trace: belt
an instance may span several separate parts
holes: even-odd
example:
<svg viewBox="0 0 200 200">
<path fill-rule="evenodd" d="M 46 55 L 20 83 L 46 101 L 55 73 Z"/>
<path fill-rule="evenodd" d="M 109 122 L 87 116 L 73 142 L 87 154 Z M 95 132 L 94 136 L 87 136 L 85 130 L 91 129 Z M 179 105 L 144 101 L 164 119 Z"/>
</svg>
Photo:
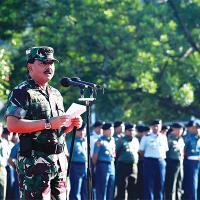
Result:
<svg viewBox="0 0 200 200">
<path fill-rule="evenodd" d="M 163 158 L 158 158 L 148 157 L 144 157 L 145 159 L 154 160 L 166 160 Z"/>
<path fill-rule="evenodd" d="M 63 152 L 64 150 L 64 144 L 57 143 L 55 144 L 48 144 L 40 143 L 33 141 L 32 146 L 33 150 L 40 151 L 50 155 L 51 154 L 58 154 Z"/>
<path fill-rule="evenodd" d="M 97 163 L 100 163 L 111 164 L 112 161 L 102 161 L 98 160 Z"/>
<path fill-rule="evenodd" d="M 191 160 L 200 160 L 200 156 L 188 156 L 188 158 L 186 159 Z"/>
<path fill-rule="evenodd" d="M 86 160 L 85 162 L 77 161 L 71 161 L 71 163 L 79 165 L 85 165 L 86 164 Z"/>
</svg>

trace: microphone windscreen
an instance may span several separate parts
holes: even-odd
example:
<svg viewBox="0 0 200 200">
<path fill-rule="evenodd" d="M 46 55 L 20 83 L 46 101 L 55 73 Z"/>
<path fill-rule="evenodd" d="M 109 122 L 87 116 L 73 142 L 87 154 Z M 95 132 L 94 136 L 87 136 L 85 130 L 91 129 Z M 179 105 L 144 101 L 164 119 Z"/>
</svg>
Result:
<svg viewBox="0 0 200 200">
<path fill-rule="evenodd" d="M 70 78 L 66 77 L 65 76 L 62 80 L 61 78 L 60 84 L 65 87 L 69 87 L 71 85 L 71 81 Z"/>
</svg>

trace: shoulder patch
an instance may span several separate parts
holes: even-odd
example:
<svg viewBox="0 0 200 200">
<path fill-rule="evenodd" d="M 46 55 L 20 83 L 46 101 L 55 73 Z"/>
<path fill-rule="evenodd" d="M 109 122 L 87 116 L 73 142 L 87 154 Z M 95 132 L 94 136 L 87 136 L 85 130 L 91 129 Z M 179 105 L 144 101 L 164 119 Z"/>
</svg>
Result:
<svg viewBox="0 0 200 200">
<path fill-rule="evenodd" d="M 11 101 L 16 105 L 22 108 L 23 108 L 25 107 L 28 100 L 28 95 L 27 91 L 25 91 L 20 89 L 17 89 L 13 90 L 13 91 L 11 95 L 10 100 Z"/>
</svg>

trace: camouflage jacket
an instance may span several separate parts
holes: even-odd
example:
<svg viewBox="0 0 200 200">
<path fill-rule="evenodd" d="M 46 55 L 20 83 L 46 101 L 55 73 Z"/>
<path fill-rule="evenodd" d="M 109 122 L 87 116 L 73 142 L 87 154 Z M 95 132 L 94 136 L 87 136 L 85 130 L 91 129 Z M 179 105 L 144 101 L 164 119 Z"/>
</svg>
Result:
<svg viewBox="0 0 200 200">
<path fill-rule="evenodd" d="M 59 91 L 52 87 L 48 85 L 47 92 L 43 91 L 32 79 L 28 79 L 28 80 L 23 82 L 16 87 L 14 89 L 11 93 L 9 97 L 6 113 L 6 116 L 14 116 L 21 119 L 27 119 L 34 120 L 45 119 L 61 115 L 64 113 L 63 99 Z M 64 132 L 61 128 L 60 130 L 44 130 L 31 133 L 33 139 L 40 143 L 59 143 L 65 143 Z M 20 137 L 25 137 L 31 134 L 20 134 Z"/>
</svg>

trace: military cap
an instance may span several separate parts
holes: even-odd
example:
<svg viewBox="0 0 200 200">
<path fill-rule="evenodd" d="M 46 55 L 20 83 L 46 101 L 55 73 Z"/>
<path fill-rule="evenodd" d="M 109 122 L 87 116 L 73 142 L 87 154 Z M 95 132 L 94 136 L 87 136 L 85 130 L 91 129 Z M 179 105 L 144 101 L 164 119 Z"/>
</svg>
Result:
<svg viewBox="0 0 200 200">
<path fill-rule="evenodd" d="M 142 132 L 149 131 L 150 130 L 148 126 L 142 125 L 138 125 L 137 124 L 136 129 L 138 132 Z"/>
<path fill-rule="evenodd" d="M 93 125 L 94 128 L 98 127 L 103 125 L 103 122 L 99 121 L 96 121 Z"/>
<path fill-rule="evenodd" d="M 32 47 L 26 50 L 27 60 L 27 62 L 33 62 L 34 60 L 38 60 L 43 62 L 46 61 L 51 60 L 59 62 L 55 57 L 54 59 L 54 49 L 52 47 L 44 46 L 39 46 L 37 47 Z"/>
<path fill-rule="evenodd" d="M 125 130 L 129 130 L 135 128 L 135 125 L 133 124 L 128 123 L 126 124 L 125 125 Z"/>
<path fill-rule="evenodd" d="M 149 131 L 150 131 L 150 128 L 148 126 L 144 126 L 143 129 L 144 132 Z"/>
<path fill-rule="evenodd" d="M 162 120 L 160 119 L 157 119 L 153 120 L 150 124 L 151 126 L 155 125 L 162 124 Z"/>
<path fill-rule="evenodd" d="M 107 130 L 111 128 L 112 126 L 113 128 L 113 124 L 111 123 L 104 123 L 102 127 L 103 130 Z"/>
<path fill-rule="evenodd" d="M 183 128 L 183 126 L 179 123 L 173 123 L 171 126 L 171 128 Z"/>
<path fill-rule="evenodd" d="M 143 130 L 144 126 L 142 125 L 138 125 L 137 124 L 136 129 L 138 132 L 143 132 Z"/>
<path fill-rule="evenodd" d="M 189 122 L 188 120 L 188 124 L 187 122 L 186 127 L 190 127 L 194 126 L 195 122 L 194 120 L 190 120 Z"/>
<path fill-rule="evenodd" d="M 118 121 L 114 122 L 114 128 L 121 126 L 123 123 L 122 121 Z"/>
<path fill-rule="evenodd" d="M 84 124 L 83 122 L 82 125 L 79 129 L 76 130 L 78 131 L 82 131 L 86 126 L 85 122 Z"/>
</svg>

